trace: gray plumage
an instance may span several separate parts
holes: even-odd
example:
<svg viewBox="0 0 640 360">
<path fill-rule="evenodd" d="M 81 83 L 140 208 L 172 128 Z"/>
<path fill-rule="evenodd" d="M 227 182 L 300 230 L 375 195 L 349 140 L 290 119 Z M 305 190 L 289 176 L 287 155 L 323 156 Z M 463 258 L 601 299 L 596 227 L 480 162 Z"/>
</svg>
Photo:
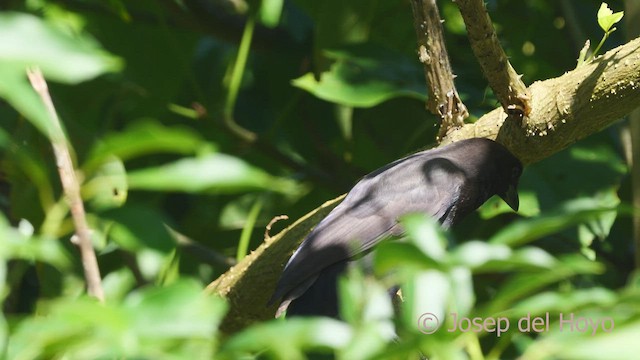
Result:
<svg viewBox="0 0 640 360">
<path fill-rule="evenodd" d="M 457 142 L 446 146 L 416 153 L 387 165 L 367 175 L 356 184 L 341 203 L 313 229 L 288 261 L 270 302 L 281 301 L 277 316 L 289 306 L 288 314 L 337 316 L 336 279 L 354 257 L 366 252 L 387 236 L 403 234 L 397 218 L 408 213 L 421 212 L 435 218 L 447 229 L 496 194 L 502 197 L 515 211 L 518 207 L 517 184 L 522 171 L 522 166 L 519 160 L 498 143 L 484 138 L 475 138 Z"/>
</svg>

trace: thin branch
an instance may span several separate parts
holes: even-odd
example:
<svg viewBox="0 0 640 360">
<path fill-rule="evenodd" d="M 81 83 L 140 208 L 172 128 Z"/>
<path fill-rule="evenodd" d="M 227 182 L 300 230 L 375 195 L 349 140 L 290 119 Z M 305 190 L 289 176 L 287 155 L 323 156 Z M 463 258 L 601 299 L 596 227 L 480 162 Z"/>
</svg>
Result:
<svg viewBox="0 0 640 360">
<path fill-rule="evenodd" d="M 464 125 L 464 119 L 468 117 L 468 110 L 461 100 L 455 87 L 454 80 L 455 76 L 452 71 L 448 55 L 446 50 L 442 28 L 442 23 L 435 0 L 411 0 L 415 28 L 418 44 L 418 50 L 419 60 L 423 65 L 429 94 L 427 102 L 427 108 L 441 119 L 441 125 L 439 130 L 438 139 L 442 138 L 449 132 Z"/>
<path fill-rule="evenodd" d="M 277 222 L 281 220 L 287 220 L 290 218 L 286 215 L 279 215 L 277 216 L 276 216 L 272 219 L 270 221 L 265 228 L 264 237 L 265 241 L 271 238 L 270 232 L 273 225 Z"/>
<path fill-rule="evenodd" d="M 88 293 L 102 302 L 104 301 L 104 293 L 101 282 L 101 278 L 97 260 L 91 240 L 91 234 L 87 222 L 80 192 L 80 186 L 75 171 L 70 153 L 69 145 L 64 134 L 60 121 L 49 93 L 47 84 L 40 70 L 36 68 L 27 70 L 27 74 L 33 88 L 39 95 L 47 110 L 50 120 L 50 137 L 63 190 L 68 203 L 76 231 L 74 243 L 79 247 Z"/>
<path fill-rule="evenodd" d="M 472 49 L 481 66 L 482 70 L 498 100 L 507 114 L 513 115 L 519 119 L 529 116 L 530 110 L 530 96 L 525 85 L 521 80 L 521 76 L 513 68 L 500 44 L 483 0 L 454 0 L 460 10 L 465 24 Z"/>
</svg>

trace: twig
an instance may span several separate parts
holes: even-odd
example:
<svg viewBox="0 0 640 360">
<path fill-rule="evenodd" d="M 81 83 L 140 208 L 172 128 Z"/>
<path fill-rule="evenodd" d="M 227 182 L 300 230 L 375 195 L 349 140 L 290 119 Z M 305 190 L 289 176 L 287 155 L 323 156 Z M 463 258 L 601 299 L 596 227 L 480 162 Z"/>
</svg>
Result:
<svg viewBox="0 0 640 360">
<path fill-rule="evenodd" d="M 101 282 L 100 271 L 92 244 L 90 231 L 86 219 L 84 207 L 80 192 L 80 186 L 78 182 L 70 153 L 69 146 L 61 126 L 59 119 L 48 90 L 47 84 L 40 70 L 36 68 L 27 70 L 27 74 L 33 88 L 39 95 L 51 119 L 49 129 L 50 137 L 63 190 L 69 205 L 76 232 L 77 242 L 73 242 L 79 247 L 88 293 L 102 302 L 104 301 L 104 293 Z"/>
<path fill-rule="evenodd" d="M 273 225 L 277 222 L 281 220 L 286 220 L 290 218 L 286 215 L 279 215 L 270 220 L 265 229 L 264 236 L 264 240 L 266 241 L 270 239 L 271 238 L 270 231 Z"/>
<path fill-rule="evenodd" d="M 442 139 L 447 133 L 464 125 L 464 119 L 468 117 L 468 110 L 461 100 L 455 87 L 454 80 L 455 76 L 452 71 L 445 45 L 440 16 L 435 0 L 411 0 L 414 22 L 418 45 L 419 60 L 423 65 L 429 94 L 426 107 L 434 114 L 440 117 L 441 123 L 438 136 L 438 140 Z"/>
<path fill-rule="evenodd" d="M 531 111 L 530 96 L 525 85 L 521 80 L 521 76 L 513 68 L 499 42 L 483 0 L 454 0 L 460 10 L 465 24 L 472 49 L 481 66 L 482 70 L 498 100 L 507 114 L 520 120 L 524 117 L 528 117 Z"/>
</svg>

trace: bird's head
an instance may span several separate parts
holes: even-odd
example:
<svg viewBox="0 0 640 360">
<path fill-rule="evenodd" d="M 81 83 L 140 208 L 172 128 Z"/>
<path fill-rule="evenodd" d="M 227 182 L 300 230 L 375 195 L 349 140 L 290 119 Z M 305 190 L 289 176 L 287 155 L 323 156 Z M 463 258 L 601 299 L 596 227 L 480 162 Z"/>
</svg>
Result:
<svg viewBox="0 0 640 360">
<path fill-rule="evenodd" d="M 468 174 L 474 174 L 473 176 L 479 184 L 481 195 L 479 206 L 491 196 L 497 195 L 503 199 L 514 211 L 518 211 L 519 207 L 519 199 L 517 189 L 520 177 L 522 173 L 523 169 L 522 163 L 508 150 L 502 145 L 492 140 L 484 138 L 474 138 L 466 140 L 460 141 L 457 148 L 456 155 Z"/>
<path fill-rule="evenodd" d="M 517 212 L 519 208 L 519 198 L 517 188 L 520 176 L 522 173 L 522 166 L 520 162 L 514 157 L 516 161 L 507 165 L 508 167 L 507 171 L 505 171 L 507 176 L 503 178 L 505 182 L 500 184 L 501 188 L 497 195 L 501 197 L 513 210 Z"/>
</svg>

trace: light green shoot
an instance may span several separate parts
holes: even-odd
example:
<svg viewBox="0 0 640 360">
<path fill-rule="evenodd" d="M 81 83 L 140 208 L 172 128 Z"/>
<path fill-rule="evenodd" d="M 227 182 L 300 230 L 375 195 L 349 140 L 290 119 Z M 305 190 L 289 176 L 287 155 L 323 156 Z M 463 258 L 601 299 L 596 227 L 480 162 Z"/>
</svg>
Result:
<svg viewBox="0 0 640 360">
<path fill-rule="evenodd" d="M 584 63 L 593 60 L 598 54 L 602 46 L 607 39 L 617 28 L 612 27 L 622 19 L 624 15 L 623 11 L 614 13 L 608 6 L 607 3 L 602 3 L 598 11 L 597 16 L 598 23 L 603 30 L 604 34 L 601 40 L 589 58 L 585 62 L 586 54 L 586 49 L 589 49 L 587 44 L 580 53 L 578 61 L 578 67 Z"/>
</svg>

